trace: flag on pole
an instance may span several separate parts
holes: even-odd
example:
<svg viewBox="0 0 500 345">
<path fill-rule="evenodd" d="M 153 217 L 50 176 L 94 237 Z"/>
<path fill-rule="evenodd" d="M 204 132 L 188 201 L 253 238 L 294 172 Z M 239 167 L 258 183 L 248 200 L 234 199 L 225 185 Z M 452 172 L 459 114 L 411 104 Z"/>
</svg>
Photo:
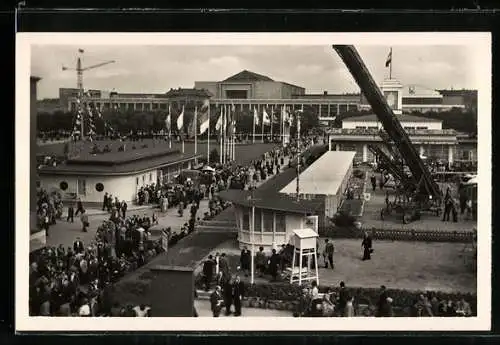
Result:
<svg viewBox="0 0 500 345">
<path fill-rule="evenodd" d="M 184 123 L 184 107 L 183 105 L 182 110 L 177 119 L 177 128 L 179 131 L 183 129 Z"/>
<path fill-rule="evenodd" d="M 215 128 L 216 130 L 220 130 L 222 128 L 223 122 L 223 108 L 221 108 L 220 116 L 219 117 L 216 123 Z"/>
<path fill-rule="evenodd" d="M 259 125 L 259 118 L 257 109 L 255 106 L 254 111 L 254 125 Z"/>
<path fill-rule="evenodd" d="M 392 61 L 392 47 L 386 59 L 385 66 L 385 67 L 389 67 L 391 65 Z"/>
<path fill-rule="evenodd" d="M 269 125 L 271 124 L 271 120 L 265 108 L 263 110 L 263 125 Z"/>
<path fill-rule="evenodd" d="M 197 136 L 196 135 L 196 131 L 197 113 L 197 107 L 195 107 L 194 115 L 192 121 L 189 123 L 187 131 L 188 132 L 188 136 L 189 138 Z"/>
<path fill-rule="evenodd" d="M 165 120 L 165 125 L 168 132 L 170 133 L 171 129 L 171 107 L 169 104 L 168 110 L 168 114 Z"/>
<path fill-rule="evenodd" d="M 206 99 L 203 103 L 203 104 L 198 115 L 200 125 L 199 126 L 199 134 L 203 134 L 205 132 L 209 129 L 209 110 L 210 104 L 208 99 Z"/>
</svg>

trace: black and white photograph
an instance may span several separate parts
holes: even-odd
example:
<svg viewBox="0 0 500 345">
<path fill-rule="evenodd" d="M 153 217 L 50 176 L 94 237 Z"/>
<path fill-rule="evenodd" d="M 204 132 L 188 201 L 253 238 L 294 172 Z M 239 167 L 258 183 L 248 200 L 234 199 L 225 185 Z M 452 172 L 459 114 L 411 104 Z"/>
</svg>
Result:
<svg viewBox="0 0 500 345">
<path fill-rule="evenodd" d="M 365 33 L 129 34 L 23 33 L 16 36 L 16 327 L 19 331 L 126 330 L 148 331 L 353 330 L 489 330 L 491 314 L 491 39 L 488 33 Z"/>
</svg>

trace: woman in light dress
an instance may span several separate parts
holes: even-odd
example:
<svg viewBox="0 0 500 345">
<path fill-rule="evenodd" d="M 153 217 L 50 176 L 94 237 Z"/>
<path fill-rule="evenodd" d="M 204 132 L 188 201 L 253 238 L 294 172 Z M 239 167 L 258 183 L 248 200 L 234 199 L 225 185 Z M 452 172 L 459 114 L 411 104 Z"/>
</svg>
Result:
<svg viewBox="0 0 500 345">
<path fill-rule="evenodd" d="M 326 317 L 331 317 L 334 315 L 335 307 L 331 300 L 331 296 L 329 293 L 325 293 L 323 296 L 322 307 L 323 316 Z"/>
<path fill-rule="evenodd" d="M 354 297 L 350 296 L 349 296 L 347 300 L 347 301 L 344 312 L 344 317 L 351 317 L 355 316 L 354 303 Z"/>
</svg>

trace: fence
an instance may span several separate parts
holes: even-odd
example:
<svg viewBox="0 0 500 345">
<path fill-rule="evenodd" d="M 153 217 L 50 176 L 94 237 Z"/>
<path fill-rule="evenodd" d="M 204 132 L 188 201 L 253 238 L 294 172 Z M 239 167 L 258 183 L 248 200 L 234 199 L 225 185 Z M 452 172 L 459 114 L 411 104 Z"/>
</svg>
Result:
<svg viewBox="0 0 500 345">
<path fill-rule="evenodd" d="M 434 242 L 448 242 L 471 243 L 473 239 L 473 231 L 435 231 L 410 229 L 406 230 L 380 229 L 358 229 L 354 227 L 328 227 L 319 230 L 321 236 L 326 236 L 332 238 L 347 238 L 358 239 L 362 238 L 365 231 L 371 234 L 372 238 L 378 240 L 409 241 Z"/>
</svg>

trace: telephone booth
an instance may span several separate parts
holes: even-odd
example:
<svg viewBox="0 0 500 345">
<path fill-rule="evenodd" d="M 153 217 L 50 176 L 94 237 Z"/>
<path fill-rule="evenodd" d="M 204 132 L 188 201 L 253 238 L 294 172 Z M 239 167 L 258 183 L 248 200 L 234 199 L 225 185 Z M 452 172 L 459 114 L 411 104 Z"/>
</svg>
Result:
<svg viewBox="0 0 500 345">
<path fill-rule="evenodd" d="M 318 264 L 316 246 L 318 235 L 315 231 L 309 228 L 293 230 L 292 243 L 294 247 L 294 253 L 292 261 L 292 266 L 290 274 L 290 284 L 297 283 L 300 285 L 305 281 L 317 280 L 316 281 L 319 286 Z M 302 266 L 305 258 L 307 262 L 306 268 Z M 298 256 L 298 268 L 295 264 Z M 314 267 L 312 267 L 312 262 L 314 262 Z"/>
</svg>

